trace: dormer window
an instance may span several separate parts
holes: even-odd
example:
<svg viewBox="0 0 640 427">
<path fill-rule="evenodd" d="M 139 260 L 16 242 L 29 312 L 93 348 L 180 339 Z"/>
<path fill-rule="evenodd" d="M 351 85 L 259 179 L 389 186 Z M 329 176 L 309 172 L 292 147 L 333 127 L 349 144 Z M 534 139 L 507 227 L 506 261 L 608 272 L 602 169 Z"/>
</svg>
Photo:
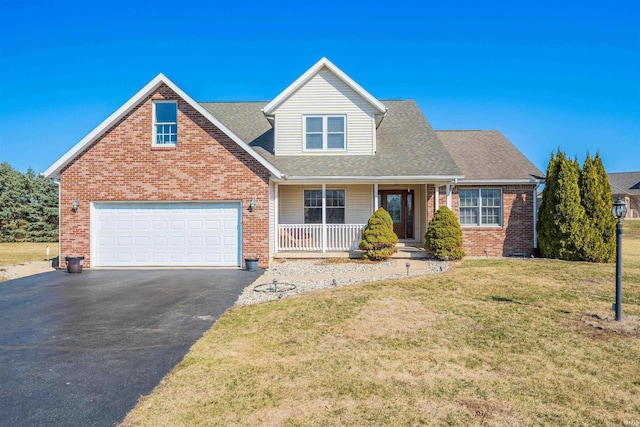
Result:
<svg viewBox="0 0 640 427">
<path fill-rule="evenodd" d="M 310 151 L 344 151 L 346 148 L 346 115 L 306 115 L 304 119 L 305 150 Z"/>
<path fill-rule="evenodd" d="M 153 104 L 154 130 L 154 145 L 160 145 L 164 146 L 177 144 L 177 101 L 154 101 Z"/>
</svg>

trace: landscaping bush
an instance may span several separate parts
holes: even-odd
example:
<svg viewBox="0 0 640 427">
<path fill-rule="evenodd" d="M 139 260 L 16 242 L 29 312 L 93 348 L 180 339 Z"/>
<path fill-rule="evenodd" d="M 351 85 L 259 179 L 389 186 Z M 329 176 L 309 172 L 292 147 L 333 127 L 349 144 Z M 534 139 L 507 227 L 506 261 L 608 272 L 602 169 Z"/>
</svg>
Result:
<svg viewBox="0 0 640 427">
<path fill-rule="evenodd" d="M 615 248 L 615 221 L 610 213 L 612 198 L 610 185 L 599 155 L 592 159 L 588 153 L 581 171 L 577 160 L 568 159 L 559 149 L 557 153 L 552 153 L 547 170 L 543 196 L 537 220 L 538 244 L 541 252 L 544 257 L 566 260 L 601 262 L 612 262 Z"/>
<path fill-rule="evenodd" d="M 369 219 L 367 225 L 363 231 L 363 236 L 359 246 L 360 249 L 365 251 L 363 255 L 364 259 L 377 260 L 386 260 L 397 251 L 396 245 L 399 239 L 393 230 L 393 223 L 391 217 L 383 208 L 379 208 Z"/>
<path fill-rule="evenodd" d="M 458 220 L 453 212 L 448 207 L 444 206 L 438 209 L 435 214 L 428 227 L 425 237 L 425 249 L 429 250 L 437 258 L 443 260 L 447 258 L 451 260 L 461 259 L 466 255 L 462 247 L 463 243 L 462 230 Z"/>
<path fill-rule="evenodd" d="M 611 212 L 612 193 L 606 172 L 599 154 L 593 159 L 588 153 L 579 179 L 581 202 L 584 208 L 588 227 L 582 251 L 582 260 L 594 262 L 612 262 L 614 258 L 616 241 L 615 232 L 616 221 Z"/>
</svg>

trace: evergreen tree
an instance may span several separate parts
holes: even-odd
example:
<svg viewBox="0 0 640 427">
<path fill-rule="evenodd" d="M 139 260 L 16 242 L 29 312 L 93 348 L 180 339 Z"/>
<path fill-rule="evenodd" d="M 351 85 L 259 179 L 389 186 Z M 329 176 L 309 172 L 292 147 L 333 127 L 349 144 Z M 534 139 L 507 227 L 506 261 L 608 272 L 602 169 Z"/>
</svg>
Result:
<svg viewBox="0 0 640 427">
<path fill-rule="evenodd" d="M 0 164 L 0 241 L 10 242 L 29 241 L 56 241 L 58 237 L 58 189 L 56 185 L 45 178 L 37 175 L 31 168 L 24 174 L 12 168 L 6 161 Z"/>
<path fill-rule="evenodd" d="M 549 165 L 545 189 L 543 191 L 543 206 L 544 210 L 540 212 L 538 224 L 541 228 L 539 235 L 539 246 L 543 255 L 547 257 L 568 260 L 581 260 L 586 230 L 584 225 L 586 220 L 585 212 L 580 199 L 580 190 L 579 185 L 580 169 L 577 160 L 567 159 L 566 155 L 558 150 L 554 160 L 553 156 Z"/>
<path fill-rule="evenodd" d="M 585 238 L 582 253 L 582 260 L 596 262 L 612 262 L 615 252 L 615 228 L 616 220 L 610 212 L 612 195 L 606 172 L 599 154 L 592 159 L 588 152 L 580 177 L 580 190 L 581 202 L 585 210 L 586 220 L 584 227 Z"/>
<path fill-rule="evenodd" d="M 464 258 L 465 254 L 463 247 L 463 235 L 461 227 L 457 218 L 453 212 L 447 206 L 441 206 L 435 213 L 428 227 L 425 237 L 425 249 L 431 251 L 436 258 L 443 260 L 447 259 L 452 260 Z"/>
<path fill-rule="evenodd" d="M 554 237 L 556 232 L 555 228 L 554 213 L 557 202 L 555 195 L 557 186 L 558 163 L 559 149 L 558 156 L 552 151 L 546 173 L 545 185 L 542 192 L 542 201 L 538 211 L 536 229 L 538 237 L 538 248 L 544 257 L 553 258 L 553 254 L 555 247 Z"/>
<path fill-rule="evenodd" d="M 397 251 L 396 245 L 399 239 L 393 230 L 393 222 L 389 214 L 383 208 L 379 208 L 369 219 L 367 224 L 363 232 L 362 240 L 358 248 L 365 251 L 363 255 L 364 259 L 377 260 L 386 260 Z"/>
</svg>

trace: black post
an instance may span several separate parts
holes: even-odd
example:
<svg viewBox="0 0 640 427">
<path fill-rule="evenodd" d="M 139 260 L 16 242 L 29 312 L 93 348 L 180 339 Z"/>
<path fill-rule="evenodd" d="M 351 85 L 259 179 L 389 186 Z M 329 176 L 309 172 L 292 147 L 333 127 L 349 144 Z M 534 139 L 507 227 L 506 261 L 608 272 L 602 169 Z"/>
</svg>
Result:
<svg viewBox="0 0 640 427">
<path fill-rule="evenodd" d="M 616 250 L 616 291 L 615 314 L 615 320 L 619 322 L 622 318 L 622 236 L 623 232 L 622 227 L 622 220 L 618 218 L 616 228 L 616 239 L 617 243 Z"/>
</svg>

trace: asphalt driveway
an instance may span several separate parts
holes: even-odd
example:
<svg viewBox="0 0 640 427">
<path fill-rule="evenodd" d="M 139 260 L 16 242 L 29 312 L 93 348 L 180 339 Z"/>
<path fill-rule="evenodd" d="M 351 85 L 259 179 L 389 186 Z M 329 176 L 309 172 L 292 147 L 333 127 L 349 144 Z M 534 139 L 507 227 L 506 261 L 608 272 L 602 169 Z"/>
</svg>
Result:
<svg viewBox="0 0 640 427">
<path fill-rule="evenodd" d="M 89 425 L 108 426 L 120 422 L 141 396 L 148 394 L 183 357 L 192 345 L 235 301 L 244 288 L 255 280 L 262 273 L 237 270 L 165 270 L 84 270 L 82 274 L 69 274 L 64 271 L 51 272 L 0 283 L 0 424 L 13 426 L 30 425 Z"/>
</svg>

